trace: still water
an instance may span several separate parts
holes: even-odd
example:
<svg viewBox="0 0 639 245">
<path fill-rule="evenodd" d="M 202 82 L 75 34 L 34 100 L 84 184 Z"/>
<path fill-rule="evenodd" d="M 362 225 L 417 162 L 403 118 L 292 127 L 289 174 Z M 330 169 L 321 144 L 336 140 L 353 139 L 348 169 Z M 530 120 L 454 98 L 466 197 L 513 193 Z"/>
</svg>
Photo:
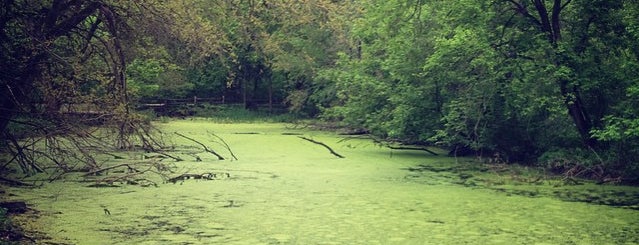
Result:
<svg viewBox="0 0 639 245">
<path fill-rule="evenodd" d="M 52 238 L 49 242 L 68 244 L 635 244 L 639 243 L 639 211 L 622 208 L 578 202 L 567 202 L 548 196 L 531 197 L 507 194 L 484 188 L 471 188 L 445 181 L 437 181 L 426 175 L 415 177 L 405 169 L 419 165 L 455 163 L 455 159 L 418 152 L 389 151 L 363 139 L 343 140 L 344 136 L 303 129 L 295 129 L 283 124 L 220 124 L 204 121 L 178 121 L 158 125 L 170 136 L 175 131 L 201 141 L 225 156 L 231 155 L 209 135 L 213 132 L 225 140 L 239 159 L 219 161 L 215 156 L 201 151 L 201 147 L 182 138 L 170 139 L 182 149 L 195 152 L 203 161 L 197 162 L 190 154 L 183 155 L 186 161 L 176 162 L 166 159 L 174 172 L 167 175 L 217 173 L 220 178 L 213 180 L 188 180 L 164 184 L 158 176 L 158 187 L 145 187 L 126 185 L 115 188 L 91 188 L 69 176 L 67 181 L 54 182 L 37 189 L 12 189 L 16 199 L 28 201 L 40 212 L 36 226 Z M 340 159 L 332 155 L 323 147 L 298 138 L 298 133 L 327 144 L 347 158 Z M 142 153 L 126 153 L 127 160 L 112 160 L 105 165 L 139 161 Z"/>
</svg>

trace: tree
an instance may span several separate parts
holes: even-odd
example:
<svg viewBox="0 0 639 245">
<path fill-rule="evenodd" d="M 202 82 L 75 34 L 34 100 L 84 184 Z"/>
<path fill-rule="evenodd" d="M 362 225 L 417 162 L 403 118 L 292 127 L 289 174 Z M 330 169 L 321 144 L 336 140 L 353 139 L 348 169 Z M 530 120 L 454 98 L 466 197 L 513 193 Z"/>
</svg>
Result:
<svg viewBox="0 0 639 245">
<path fill-rule="evenodd" d="M 153 44 L 170 44 L 168 35 L 158 30 L 182 30 L 169 33 L 185 40 L 182 46 L 208 55 L 217 50 L 215 45 L 203 47 L 188 38 L 200 39 L 201 35 L 190 35 L 182 32 L 197 33 L 187 25 L 175 28 L 177 24 L 183 24 L 191 15 L 172 15 L 181 7 L 154 1 L 99 0 L 91 1 L 62 0 L 44 1 L 29 1 L 16 0 L 2 2 L 2 15 L 0 19 L 0 87 L 0 129 L 2 133 L 2 145 L 11 156 L 9 162 L 15 162 L 27 174 L 43 170 L 38 165 L 37 159 L 44 158 L 56 164 L 65 171 L 69 170 L 67 162 L 70 158 L 86 163 L 86 168 L 96 168 L 95 156 L 88 149 L 97 149 L 99 155 L 109 149 L 133 147 L 133 141 L 140 142 L 149 150 L 156 150 L 160 144 L 151 137 L 148 125 L 143 118 L 132 111 L 125 71 L 128 64 L 136 55 L 147 62 L 132 62 L 134 68 L 152 68 L 153 58 L 162 58 L 150 53 L 146 41 L 151 40 Z M 86 126 L 101 124 L 116 138 L 108 138 Z M 136 79 L 148 77 L 149 69 L 136 69 L 143 72 Z M 41 151 L 31 146 L 43 144 L 48 147 L 47 151 Z M 181 52 L 173 49 L 172 57 Z M 166 68 L 175 68 L 167 63 Z M 141 27 L 136 30 L 130 26 Z"/>
<path fill-rule="evenodd" d="M 352 126 L 365 128 L 378 135 L 410 141 L 440 143 L 451 148 L 466 147 L 476 152 L 495 153 L 512 161 L 533 161 L 544 153 L 562 149 L 582 148 L 589 152 L 607 152 L 615 135 L 632 135 L 633 110 L 627 111 L 634 100 L 633 85 L 636 81 L 637 48 L 636 39 L 636 3 L 629 1 L 606 1 L 536 0 L 530 1 L 504 0 L 500 1 L 460 1 L 453 3 L 434 1 L 373 1 L 360 3 L 365 10 L 354 22 L 350 38 L 360 44 L 356 53 L 344 52 L 334 65 L 321 70 L 319 78 L 335 83 L 337 98 L 323 116 L 341 120 Z M 610 157 L 596 161 L 621 162 L 611 153 Z M 634 150 L 621 154 L 629 157 Z"/>
</svg>

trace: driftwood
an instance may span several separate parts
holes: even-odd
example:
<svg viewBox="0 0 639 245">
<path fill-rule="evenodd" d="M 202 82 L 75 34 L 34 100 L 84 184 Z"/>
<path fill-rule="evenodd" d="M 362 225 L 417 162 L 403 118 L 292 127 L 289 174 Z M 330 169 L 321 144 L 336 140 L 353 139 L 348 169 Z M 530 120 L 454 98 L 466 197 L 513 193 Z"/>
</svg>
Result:
<svg viewBox="0 0 639 245">
<path fill-rule="evenodd" d="M 207 146 L 200 142 L 194 139 L 184 135 L 177 132 L 173 132 L 177 135 L 187 139 L 194 142 L 199 145 L 202 146 L 205 151 L 210 153 L 218 157 L 218 160 L 224 160 L 226 159 L 214 151 L 208 148 Z"/>
<path fill-rule="evenodd" d="M 327 145 L 321 142 L 317 141 L 314 140 L 303 136 L 297 136 L 300 138 L 305 140 L 322 146 L 329 150 L 331 154 L 332 154 L 340 158 L 345 158 L 345 157 L 337 153 L 331 148 Z"/>
</svg>

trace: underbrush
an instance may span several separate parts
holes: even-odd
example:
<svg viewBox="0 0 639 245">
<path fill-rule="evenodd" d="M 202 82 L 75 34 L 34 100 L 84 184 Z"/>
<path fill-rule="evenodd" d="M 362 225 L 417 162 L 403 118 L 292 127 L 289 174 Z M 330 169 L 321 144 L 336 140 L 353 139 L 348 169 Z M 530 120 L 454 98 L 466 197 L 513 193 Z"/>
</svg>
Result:
<svg viewBox="0 0 639 245">
<path fill-rule="evenodd" d="M 605 183 L 626 184 L 635 185 L 639 184 L 639 179 L 636 178 L 639 176 L 639 167 L 636 163 L 628 162 L 624 162 L 616 157 L 614 153 L 605 152 L 601 155 L 593 151 L 577 148 L 571 149 L 561 149 L 545 152 L 538 160 L 538 165 L 546 169 L 554 174 L 561 175 L 565 178 L 585 178 L 594 180 L 600 183 Z"/>
</svg>

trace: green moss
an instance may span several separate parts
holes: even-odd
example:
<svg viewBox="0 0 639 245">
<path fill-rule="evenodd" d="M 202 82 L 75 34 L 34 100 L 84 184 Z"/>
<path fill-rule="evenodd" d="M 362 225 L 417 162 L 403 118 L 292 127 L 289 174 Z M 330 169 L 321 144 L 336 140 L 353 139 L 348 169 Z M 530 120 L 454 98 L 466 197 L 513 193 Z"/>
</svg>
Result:
<svg viewBox="0 0 639 245">
<path fill-rule="evenodd" d="M 38 189 L 10 189 L 17 197 L 33 204 L 43 214 L 39 222 L 42 230 L 52 237 L 49 242 L 81 244 L 398 244 L 627 244 L 639 243 L 639 212 L 632 209 L 574 201 L 570 198 L 594 198 L 615 200 L 624 195 L 631 196 L 638 190 L 633 187 L 600 186 L 588 183 L 581 185 L 554 185 L 562 180 L 548 179 L 538 180 L 534 170 L 502 168 L 447 158 L 406 151 L 391 151 L 365 139 L 353 139 L 346 141 L 336 134 L 298 129 L 282 124 L 222 124 L 204 120 L 180 120 L 158 125 L 167 132 L 179 132 L 196 138 L 228 157 L 226 152 L 207 135 L 209 131 L 221 136 L 232 148 L 239 160 L 220 161 L 187 140 L 180 138 L 171 139 L 181 151 L 189 150 L 201 158 L 202 162 L 192 160 L 171 163 L 172 176 L 188 173 L 229 173 L 223 178 L 210 180 L 192 179 L 145 188 L 132 185 L 122 185 L 118 188 L 88 188 L 86 184 L 73 181 L 49 183 Z M 300 133 L 328 145 L 347 158 L 338 159 L 321 146 L 297 138 Z M 117 164 L 131 159 L 118 160 L 112 159 L 103 164 Z M 156 176 L 158 184 L 163 180 Z"/>
</svg>

